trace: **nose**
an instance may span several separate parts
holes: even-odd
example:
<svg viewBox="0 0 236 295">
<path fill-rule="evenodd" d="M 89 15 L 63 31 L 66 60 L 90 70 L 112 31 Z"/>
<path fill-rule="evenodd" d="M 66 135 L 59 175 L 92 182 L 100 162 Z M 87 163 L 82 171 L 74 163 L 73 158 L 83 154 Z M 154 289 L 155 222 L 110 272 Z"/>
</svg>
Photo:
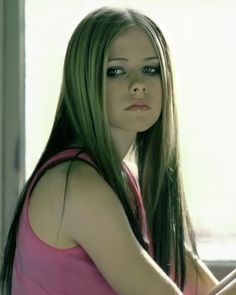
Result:
<svg viewBox="0 0 236 295">
<path fill-rule="evenodd" d="M 130 92 L 134 95 L 141 95 L 145 93 L 146 91 L 146 86 L 144 82 L 145 81 L 137 80 L 133 82 L 130 87 Z"/>
<path fill-rule="evenodd" d="M 132 87 L 131 91 L 133 94 L 137 94 L 141 92 L 141 93 L 146 91 L 146 88 L 144 86 L 140 85 L 136 85 Z"/>
</svg>

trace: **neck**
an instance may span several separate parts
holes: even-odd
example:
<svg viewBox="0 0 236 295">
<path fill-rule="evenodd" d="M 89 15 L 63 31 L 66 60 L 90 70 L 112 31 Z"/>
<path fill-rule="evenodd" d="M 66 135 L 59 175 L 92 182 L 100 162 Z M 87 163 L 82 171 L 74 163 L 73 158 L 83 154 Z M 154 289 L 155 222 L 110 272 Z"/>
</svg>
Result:
<svg viewBox="0 0 236 295">
<path fill-rule="evenodd" d="M 112 137 L 114 141 L 116 147 L 121 160 L 122 161 L 125 157 L 133 144 L 136 137 L 136 132 L 122 130 L 117 128 L 111 127 L 111 131 Z"/>
</svg>

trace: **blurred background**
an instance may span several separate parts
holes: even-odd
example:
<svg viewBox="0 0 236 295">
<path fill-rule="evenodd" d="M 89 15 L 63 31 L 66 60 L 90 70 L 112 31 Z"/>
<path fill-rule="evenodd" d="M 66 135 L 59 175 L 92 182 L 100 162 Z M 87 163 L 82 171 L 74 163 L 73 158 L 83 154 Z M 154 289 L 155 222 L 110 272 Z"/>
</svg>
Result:
<svg viewBox="0 0 236 295">
<path fill-rule="evenodd" d="M 236 144 L 236 90 L 235 86 L 236 70 L 236 2 L 232 0 L 192 0 L 118 1 L 92 1 L 87 3 L 79 0 L 40 0 L 25 0 L 4 10 L 4 28 L 9 27 L 9 33 L 13 36 L 7 40 L 9 48 L 2 47 L 0 60 L 2 80 L 0 85 L 2 90 L 1 106 L 2 140 L 0 151 L 2 158 L 0 163 L 3 171 L 15 169 L 18 176 L 14 176 L 19 185 L 14 192 L 16 196 L 30 175 L 42 152 L 51 130 L 59 95 L 66 46 L 73 31 L 82 18 L 89 12 L 98 7 L 107 5 L 131 7 L 140 10 L 150 16 L 160 27 L 169 44 L 173 59 L 178 110 L 182 168 L 187 202 L 196 232 L 199 254 L 210 265 L 219 262 L 235 265 L 236 257 L 236 191 L 235 187 L 236 177 L 236 162 L 235 158 Z M 7 183 L 4 179 L 5 171 L 0 183 L 3 192 L 1 202 L 2 222 L 9 220 L 16 197 L 5 200 Z M 15 8 L 18 19 L 16 24 L 12 14 Z M 6 55 L 9 59 L 10 71 L 4 61 Z M 11 86 L 15 83 L 19 91 L 15 93 Z M 10 58 L 16 54 L 18 58 L 15 62 Z M 14 26 L 18 34 L 14 40 Z M 11 53 L 10 46 L 17 42 Z M 9 139 L 9 134 L 15 134 L 13 139 Z M 5 228 L 2 223 L 2 237 Z M 17 71 L 12 71 L 17 63 Z M 3 76 L 4 68 L 8 74 Z M 8 133 L 7 125 L 12 132 Z M 13 82 L 14 78 L 21 82 Z M 10 150 L 8 146 L 12 143 Z"/>
</svg>

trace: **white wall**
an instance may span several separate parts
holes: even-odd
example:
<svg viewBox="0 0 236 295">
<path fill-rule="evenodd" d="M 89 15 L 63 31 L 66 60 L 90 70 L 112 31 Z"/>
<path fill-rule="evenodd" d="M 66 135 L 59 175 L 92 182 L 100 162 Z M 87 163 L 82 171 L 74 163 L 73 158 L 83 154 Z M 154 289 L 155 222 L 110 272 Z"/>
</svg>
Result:
<svg viewBox="0 0 236 295">
<path fill-rule="evenodd" d="M 48 138 L 56 108 L 60 87 L 63 62 L 67 43 L 75 27 L 84 16 L 91 10 L 104 5 L 123 5 L 139 9 L 151 16 L 164 32 L 171 49 L 176 76 L 177 102 L 179 114 L 180 131 L 183 171 L 185 189 L 190 212 L 197 232 L 199 251 L 205 259 L 236 259 L 236 227 L 236 216 L 235 212 L 236 202 L 236 192 L 234 183 L 236 178 L 236 162 L 235 158 L 236 142 L 235 134 L 236 118 L 236 90 L 234 86 L 236 74 L 236 61 L 235 57 L 236 47 L 236 19 L 234 15 L 236 10 L 236 2 L 229 0 L 169 0 L 141 1 L 134 0 L 126 1 L 95 1 L 81 5 L 81 1 L 75 0 L 66 1 L 60 0 L 43 1 L 31 0 L 26 2 L 26 158 L 26 175 L 29 175 L 38 159 Z"/>
</svg>

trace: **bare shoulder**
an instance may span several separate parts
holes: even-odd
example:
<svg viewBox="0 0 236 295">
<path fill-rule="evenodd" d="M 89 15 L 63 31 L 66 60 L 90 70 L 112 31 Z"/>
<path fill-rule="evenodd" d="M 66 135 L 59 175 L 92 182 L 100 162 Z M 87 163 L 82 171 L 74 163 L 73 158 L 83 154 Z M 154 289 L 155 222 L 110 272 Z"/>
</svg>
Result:
<svg viewBox="0 0 236 295">
<path fill-rule="evenodd" d="M 46 170 L 44 174 L 40 177 L 35 186 L 33 190 L 31 195 L 30 202 L 31 205 L 36 202 L 41 202 L 45 204 L 45 207 L 48 207 L 49 204 L 46 202 L 53 202 L 55 205 L 55 201 L 59 205 L 63 197 L 65 189 L 66 179 L 66 174 L 68 170 L 70 163 L 71 162 L 62 162 L 64 163 L 60 163 L 53 167 Z"/>
<path fill-rule="evenodd" d="M 86 190 L 95 186 L 103 186 L 103 188 L 108 186 L 104 179 L 92 165 L 86 162 L 81 160 L 78 160 L 73 162 L 69 176 L 69 181 L 70 197 L 74 196 L 73 192 L 75 189 L 78 194 L 78 190 L 82 190 L 84 189 Z"/>
<path fill-rule="evenodd" d="M 126 218 L 121 204 L 117 196 L 110 186 L 93 166 L 83 161 L 74 162 L 68 179 L 67 190 L 66 208 L 68 213 L 67 217 L 69 221 L 73 223 L 73 218 L 77 218 L 76 226 L 81 226 L 80 233 L 87 230 L 92 221 L 88 219 L 93 216 L 93 220 L 97 222 L 101 221 L 103 213 L 106 213 L 106 218 L 110 217 L 112 220 L 117 209 L 120 214 L 124 214 L 123 217 Z M 75 239 L 79 239 L 77 235 L 78 230 L 76 228 L 76 233 L 72 233 L 73 228 L 73 224 L 69 224 L 68 228 L 72 235 L 76 235 Z M 88 222 L 90 224 L 84 224 L 84 222 Z"/>
<path fill-rule="evenodd" d="M 68 161 L 60 163 L 49 169 L 42 175 L 36 184 L 31 194 L 28 210 L 28 215 L 32 230 L 42 241 L 49 245 L 57 248 L 64 249 L 76 246 L 79 246 L 79 243 L 67 235 L 64 225 L 67 219 L 62 216 L 63 209 L 68 198 L 67 199 L 66 187 L 68 187 L 68 179 L 75 181 L 73 187 L 77 189 L 76 194 L 70 194 L 71 196 L 76 195 L 78 200 L 80 196 L 84 196 L 84 192 L 90 179 L 97 174 L 94 168 L 83 161 L 77 160 L 72 162 Z M 73 176 L 67 178 L 68 172 L 73 172 L 69 175 Z M 71 170 L 70 168 L 71 162 L 72 163 Z"/>
<path fill-rule="evenodd" d="M 78 185 L 84 181 L 89 181 L 90 177 L 97 174 L 95 168 L 85 162 L 80 160 L 77 160 L 72 162 L 70 161 L 62 162 L 51 168 L 49 168 L 39 180 L 36 186 L 36 190 L 40 190 L 41 193 L 45 193 L 47 194 L 50 190 L 51 196 L 55 196 L 58 198 L 59 195 L 63 195 L 65 189 L 65 185 L 67 185 L 67 174 L 70 175 L 69 179 L 72 180 L 76 178 L 77 184 Z"/>
<path fill-rule="evenodd" d="M 57 235 L 62 215 L 63 201 L 65 189 L 66 181 L 66 175 L 69 166 L 69 162 L 65 162 L 59 164 L 52 168 L 47 170 L 39 179 L 34 188 L 31 194 L 28 210 L 28 215 L 30 224 L 32 229 L 37 236 L 48 245 L 56 247 L 61 249 L 68 248 L 72 247 L 76 245 L 73 241 L 68 238 L 61 231 L 59 237 Z"/>
<path fill-rule="evenodd" d="M 83 161 L 74 161 L 69 174 L 67 186 L 66 197 L 66 205 L 67 209 L 72 210 L 74 209 L 79 210 L 84 206 L 83 211 L 81 214 L 87 210 L 90 210 L 98 208 L 96 206 L 102 202 L 107 202 L 111 207 L 114 202 L 118 205 L 119 201 L 117 197 L 113 191 L 110 186 L 98 172 L 95 167 Z"/>
</svg>

